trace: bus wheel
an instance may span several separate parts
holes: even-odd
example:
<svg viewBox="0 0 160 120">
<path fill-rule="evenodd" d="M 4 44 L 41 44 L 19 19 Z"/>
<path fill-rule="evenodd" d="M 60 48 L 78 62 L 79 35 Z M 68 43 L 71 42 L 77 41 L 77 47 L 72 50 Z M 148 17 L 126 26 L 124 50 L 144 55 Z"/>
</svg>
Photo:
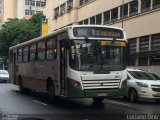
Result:
<svg viewBox="0 0 160 120">
<path fill-rule="evenodd" d="M 22 94 L 24 91 L 24 89 L 21 77 L 18 78 L 19 84 L 19 89 Z"/>
<path fill-rule="evenodd" d="M 136 90 L 132 89 L 129 91 L 129 93 L 128 98 L 130 102 L 135 102 L 137 99 L 138 98 Z"/>
<path fill-rule="evenodd" d="M 47 99 L 49 103 L 50 102 L 53 103 L 57 101 L 58 98 L 57 97 L 55 94 L 55 91 L 53 83 L 51 83 L 48 87 Z"/>
<path fill-rule="evenodd" d="M 102 102 L 104 99 L 104 97 L 96 97 L 94 98 L 93 99 L 94 103 L 102 103 Z"/>
<path fill-rule="evenodd" d="M 20 77 L 18 78 L 19 84 L 19 89 L 21 93 L 26 93 L 28 94 L 32 91 L 30 89 L 26 88 L 23 87 L 22 78 Z"/>
</svg>

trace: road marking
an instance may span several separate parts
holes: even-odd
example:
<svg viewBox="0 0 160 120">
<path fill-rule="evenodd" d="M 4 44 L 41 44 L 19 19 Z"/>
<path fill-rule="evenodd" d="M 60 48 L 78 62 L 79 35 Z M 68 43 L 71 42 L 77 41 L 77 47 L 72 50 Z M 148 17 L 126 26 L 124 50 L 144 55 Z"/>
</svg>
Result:
<svg viewBox="0 0 160 120">
<path fill-rule="evenodd" d="M 36 100 L 33 100 L 35 102 L 46 106 L 48 105 L 44 103 Z"/>
<path fill-rule="evenodd" d="M 109 100 L 108 102 L 115 104 L 126 106 L 131 107 L 131 105 L 119 102 Z"/>
</svg>

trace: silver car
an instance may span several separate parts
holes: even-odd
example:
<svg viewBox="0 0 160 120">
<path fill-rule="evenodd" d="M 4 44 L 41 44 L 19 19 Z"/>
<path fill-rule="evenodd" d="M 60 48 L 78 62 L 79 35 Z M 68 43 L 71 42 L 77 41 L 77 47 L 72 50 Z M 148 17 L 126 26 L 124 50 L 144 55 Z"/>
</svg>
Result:
<svg viewBox="0 0 160 120">
<path fill-rule="evenodd" d="M 160 103 L 160 80 L 158 80 L 146 72 L 141 70 L 133 69 L 128 69 L 127 72 L 128 78 L 127 82 L 128 92 L 127 97 L 128 97 L 130 102 L 132 102 L 136 101 L 136 99 L 140 98 L 153 99 L 158 103 Z"/>
<path fill-rule="evenodd" d="M 0 70 L 0 82 L 9 82 L 9 74 L 7 70 Z"/>
</svg>

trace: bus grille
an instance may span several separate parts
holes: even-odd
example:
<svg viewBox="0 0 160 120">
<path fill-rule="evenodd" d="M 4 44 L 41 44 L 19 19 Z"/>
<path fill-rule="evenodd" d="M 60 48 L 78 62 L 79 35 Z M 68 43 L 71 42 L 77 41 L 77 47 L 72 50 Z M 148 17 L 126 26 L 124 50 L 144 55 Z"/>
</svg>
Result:
<svg viewBox="0 0 160 120">
<path fill-rule="evenodd" d="M 83 85 L 84 89 L 118 89 L 119 88 L 120 80 L 121 79 L 107 79 L 103 80 L 83 80 Z"/>
</svg>

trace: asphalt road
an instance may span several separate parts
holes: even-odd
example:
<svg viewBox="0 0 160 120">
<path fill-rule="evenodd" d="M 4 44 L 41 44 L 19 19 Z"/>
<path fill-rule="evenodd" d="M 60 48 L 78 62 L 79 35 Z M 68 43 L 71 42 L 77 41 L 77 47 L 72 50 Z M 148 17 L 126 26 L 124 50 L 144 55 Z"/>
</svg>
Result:
<svg viewBox="0 0 160 120">
<path fill-rule="evenodd" d="M 37 93 L 25 94 L 20 93 L 19 90 L 18 86 L 16 86 L 12 84 L 0 83 L 0 120 L 54 120 L 111 120 L 131 120 L 136 119 L 155 120 L 160 120 L 160 104 L 156 104 L 154 101 L 150 100 L 141 100 L 135 103 L 131 103 L 121 98 L 107 99 L 106 98 L 102 104 L 96 104 L 92 102 L 92 99 L 63 99 L 59 102 L 55 104 L 53 104 L 47 103 L 43 96 Z"/>
</svg>

